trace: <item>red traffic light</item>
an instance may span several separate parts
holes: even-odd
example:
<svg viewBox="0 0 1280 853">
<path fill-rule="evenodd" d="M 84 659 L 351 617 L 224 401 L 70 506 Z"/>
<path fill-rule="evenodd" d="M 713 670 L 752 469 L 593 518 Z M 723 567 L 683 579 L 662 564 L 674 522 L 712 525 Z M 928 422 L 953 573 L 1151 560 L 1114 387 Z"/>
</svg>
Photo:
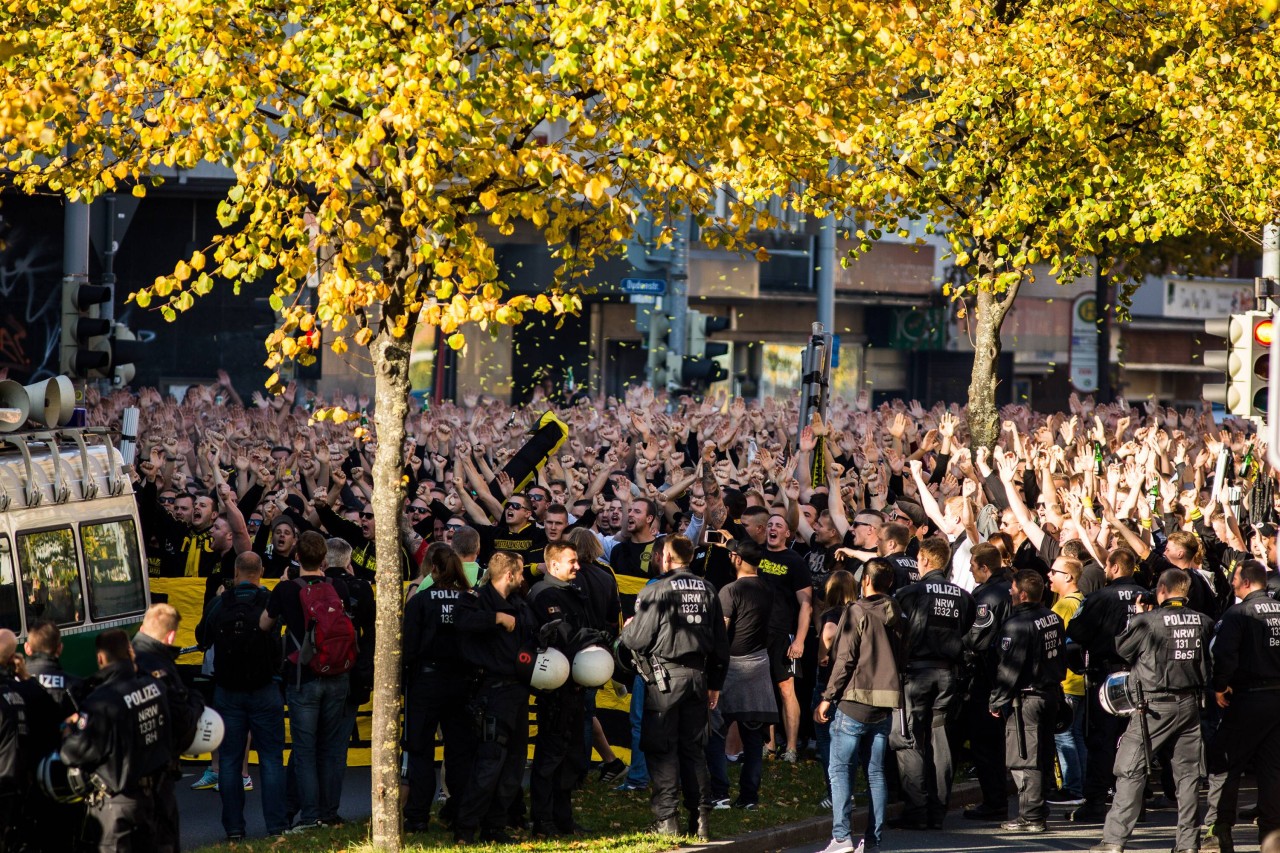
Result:
<svg viewBox="0 0 1280 853">
<path fill-rule="evenodd" d="M 1256 342 L 1263 346 L 1269 346 L 1273 343 L 1274 327 L 1272 318 L 1264 318 L 1255 323 L 1253 331 L 1253 335 Z"/>
</svg>

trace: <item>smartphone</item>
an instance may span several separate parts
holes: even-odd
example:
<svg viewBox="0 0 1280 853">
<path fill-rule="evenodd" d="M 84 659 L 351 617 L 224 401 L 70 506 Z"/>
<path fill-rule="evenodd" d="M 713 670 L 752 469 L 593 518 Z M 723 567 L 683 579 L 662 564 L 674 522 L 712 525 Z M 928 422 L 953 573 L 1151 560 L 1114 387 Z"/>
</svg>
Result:
<svg viewBox="0 0 1280 853">
<path fill-rule="evenodd" d="M 715 545 L 724 546 L 728 539 L 728 535 L 722 530 L 710 530 L 706 532 L 706 542 L 711 545 Z"/>
</svg>

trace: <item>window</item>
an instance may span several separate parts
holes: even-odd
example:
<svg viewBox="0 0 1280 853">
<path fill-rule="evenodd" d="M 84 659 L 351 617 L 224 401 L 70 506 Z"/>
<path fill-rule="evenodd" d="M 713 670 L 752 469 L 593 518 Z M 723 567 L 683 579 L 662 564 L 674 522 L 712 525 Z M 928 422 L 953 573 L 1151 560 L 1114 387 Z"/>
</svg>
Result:
<svg viewBox="0 0 1280 853">
<path fill-rule="evenodd" d="M 21 633 L 20 611 L 20 598 L 10 543 L 8 537 L 0 537 L 0 628 L 12 630 L 16 633 Z"/>
<path fill-rule="evenodd" d="M 146 610 L 145 592 L 136 529 L 131 518 L 92 524 L 82 524 L 80 529 L 89 591 L 90 612 L 95 623 Z"/>
<path fill-rule="evenodd" d="M 27 625 L 41 619 L 52 621 L 59 625 L 78 624 L 84 621 L 82 594 L 80 583 L 75 538 L 71 529 L 67 527 L 19 534 L 17 538 L 19 565 L 23 582 Z"/>
</svg>

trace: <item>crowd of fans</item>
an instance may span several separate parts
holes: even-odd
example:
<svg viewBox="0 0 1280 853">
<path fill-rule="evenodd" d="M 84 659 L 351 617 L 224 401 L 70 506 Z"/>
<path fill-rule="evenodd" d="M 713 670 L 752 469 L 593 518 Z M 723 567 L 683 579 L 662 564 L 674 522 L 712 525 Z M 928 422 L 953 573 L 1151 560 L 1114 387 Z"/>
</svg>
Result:
<svg viewBox="0 0 1280 853">
<path fill-rule="evenodd" d="M 1270 591 L 1280 586 L 1274 553 L 1280 502 L 1262 442 L 1247 422 L 1217 422 L 1210 411 L 1072 398 L 1069 411 L 1045 415 L 1022 405 L 1005 406 L 995 448 L 972 445 L 961 406 L 898 401 L 872 406 L 868 394 L 839 401 L 800 431 L 796 400 L 669 399 L 638 386 L 619 398 L 580 398 L 563 405 L 540 399 L 523 408 L 474 394 L 414 412 L 407 417 L 405 514 L 400 537 L 412 590 L 426 589 L 442 571 L 441 551 L 456 553 L 465 567 L 464 588 L 477 584 L 494 553 L 518 553 L 530 582 L 539 575 L 547 544 L 571 540 L 580 561 L 609 567 L 617 582 L 622 620 L 633 614 L 635 596 L 666 558 L 724 588 L 743 576 L 764 579 L 769 594 L 722 596 L 736 659 L 764 660 L 775 704 L 714 714 L 708 754 L 715 806 L 755 809 L 769 798 L 759 787 L 761 754 L 796 763 L 812 748 L 825 768 L 834 757 L 830 721 L 838 696 L 826 696 L 837 632 L 847 607 L 879 591 L 905 589 L 930 568 L 970 593 L 993 576 L 1032 570 L 1059 602 L 1085 600 L 1108 582 L 1118 561 L 1148 590 L 1168 567 L 1189 572 L 1189 605 L 1216 620 L 1236 599 L 1232 575 L 1249 559 L 1262 563 Z M 236 574 L 239 554 L 257 553 L 264 578 L 324 571 L 322 555 L 300 565 L 299 542 L 311 530 L 352 546 L 333 569 L 367 584 L 376 565 L 371 471 L 377 440 L 376 417 L 364 395 L 324 401 L 291 385 L 281 396 L 243 401 L 224 374 L 216 385 L 190 387 L 180 402 L 149 389 L 88 398 L 90 425 L 116 425 L 127 405 L 140 408 L 135 474 L 152 577 L 207 577 L 207 602 Z M 912 821 L 933 826 L 935 800 L 946 801 L 950 782 L 925 785 L 920 776 L 950 777 L 953 751 L 982 763 L 981 734 L 962 725 L 986 648 L 967 647 L 944 721 L 908 733 L 909 745 L 893 744 Z M 568 426 L 568 438 L 522 488 L 502 471 L 548 408 Z M 1049 803 L 1081 805 L 1089 752 L 1078 724 L 1058 737 Z M 595 727 L 602 776 L 627 791 L 648 785 L 639 739 L 639 710 L 634 710 L 629 769 Z M 359 415 L 341 424 L 309 418 L 316 406 L 336 404 Z M 725 760 L 743 762 L 742 792 L 730 801 Z M 678 533 L 696 549 L 689 558 L 653 545 Z M 1001 818 L 1007 805 L 984 798 L 972 818 Z M 358 663 L 351 681 L 356 700 L 371 682 Z M 1068 674 L 1067 698 L 1080 704 L 1085 684 Z M 828 793 L 845 799 L 852 788 L 838 783 Z M 893 781 L 894 761 L 878 766 Z M 1063 578 L 1049 572 L 1065 558 Z M 865 569 L 883 558 L 890 568 Z"/>
</svg>

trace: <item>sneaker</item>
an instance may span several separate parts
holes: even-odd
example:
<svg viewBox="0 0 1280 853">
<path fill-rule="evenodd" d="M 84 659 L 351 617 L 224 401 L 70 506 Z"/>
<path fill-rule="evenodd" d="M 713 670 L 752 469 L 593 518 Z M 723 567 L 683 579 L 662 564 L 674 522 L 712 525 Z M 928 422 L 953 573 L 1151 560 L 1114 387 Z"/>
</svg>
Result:
<svg viewBox="0 0 1280 853">
<path fill-rule="evenodd" d="M 323 826 L 323 824 L 319 821 L 307 823 L 300 823 L 285 831 L 283 835 L 299 835 Z"/>
<path fill-rule="evenodd" d="M 608 785 L 616 782 L 622 778 L 628 769 L 627 765 L 620 759 L 615 758 L 614 760 L 606 764 L 601 767 L 599 776 L 601 783 Z"/>
<path fill-rule="evenodd" d="M 865 837 L 864 839 L 860 839 L 854 853 L 880 853 L 880 848 L 877 846 L 866 847 Z"/>
<path fill-rule="evenodd" d="M 825 809 L 831 809 L 833 805 L 833 801 L 831 795 L 827 794 L 820 803 L 820 808 Z"/>
<path fill-rule="evenodd" d="M 1047 829 L 1045 821 L 1031 821 L 1020 816 L 1000 824 L 1000 829 L 1005 832 L 1028 833 L 1044 833 Z"/>
<path fill-rule="evenodd" d="M 827 846 L 821 853 L 852 853 L 854 846 L 849 839 L 840 840 L 833 838 Z"/>
<path fill-rule="evenodd" d="M 733 754 L 726 754 L 726 761 L 729 763 L 738 763 L 741 759 L 743 754 L 742 752 L 738 752 Z"/>
<path fill-rule="evenodd" d="M 206 768 L 203 773 L 195 783 L 191 785 L 191 790 L 217 790 L 219 774 Z"/>
<path fill-rule="evenodd" d="M 247 774 L 243 776 L 243 790 L 247 792 L 254 790 L 254 784 L 251 776 Z"/>
<path fill-rule="evenodd" d="M 633 792 L 646 790 L 648 786 L 634 783 L 627 781 L 625 781 L 614 788 L 615 791 L 626 792 Z"/>
<path fill-rule="evenodd" d="M 785 762 L 793 765 L 798 762 L 798 755 L 796 750 L 786 750 L 781 753 L 781 760 Z"/>
<path fill-rule="evenodd" d="M 731 802 L 729 798 L 723 798 L 712 801 L 712 808 L 715 810 L 727 810 L 731 808 Z"/>
<path fill-rule="evenodd" d="M 1045 802 L 1051 805 L 1066 806 L 1077 806 L 1084 805 L 1085 800 L 1082 796 L 1059 790 L 1045 797 Z"/>
<path fill-rule="evenodd" d="M 731 808 L 743 811 L 757 811 L 759 807 L 757 803 L 744 803 L 740 801 L 736 801 L 731 804 Z"/>
</svg>

